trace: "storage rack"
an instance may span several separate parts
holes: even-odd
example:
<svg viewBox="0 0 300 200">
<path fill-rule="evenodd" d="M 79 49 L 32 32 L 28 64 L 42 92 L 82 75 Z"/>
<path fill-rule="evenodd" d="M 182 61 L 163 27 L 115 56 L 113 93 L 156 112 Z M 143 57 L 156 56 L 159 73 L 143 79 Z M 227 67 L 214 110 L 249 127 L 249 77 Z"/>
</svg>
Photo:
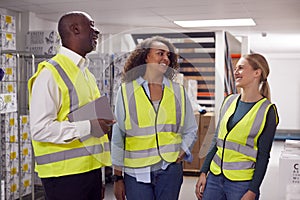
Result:
<svg viewBox="0 0 300 200">
<path fill-rule="evenodd" d="M 17 123 L 17 140 L 16 142 L 18 147 L 17 164 L 18 168 L 16 177 L 18 182 L 14 188 L 17 192 L 13 195 L 8 196 L 8 191 L 6 191 L 8 186 L 6 182 L 5 173 L 8 169 L 5 170 L 2 165 L 0 165 L 1 179 L 4 183 L 0 189 L 1 195 L 4 191 L 5 195 L 4 199 L 26 199 L 30 199 L 35 200 L 34 182 L 35 184 L 34 169 L 34 161 L 33 152 L 30 140 L 30 132 L 29 126 L 25 133 L 21 133 L 21 127 L 23 127 L 23 122 L 30 123 L 26 120 L 28 120 L 29 109 L 28 108 L 28 96 L 27 81 L 32 75 L 35 71 L 36 67 L 36 61 L 40 59 L 45 59 L 46 56 L 36 56 L 29 52 L 24 52 L 12 50 L 2 50 L 0 53 L 2 55 L 10 55 L 15 57 L 16 61 L 15 71 L 12 70 L 15 75 L 15 80 L 8 81 L 15 83 L 16 97 L 17 107 L 16 111 L 17 115 L 16 119 Z M 3 148 L 3 144 L 1 141 L 0 146 L 0 154 L 3 160 L 4 153 Z M 22 162 L 24 159 L 25 152 L 27 156 L 25 160 L 29 162 L 25 164 L 28 168 L 24 168 L 24 164 Z M 23 176 L 30 177 L 30 180 L 26 180 L 26 182 L 22 182 Z M 3 132 L 1 132 L 1 138 L 5 137 Z M 25 147 L 22 145 L 26 145 L 26 149 L 24 150 Z M 29 170 L 25 172 L 24 169 Z M 23 191 L 25 187 L 27 190 Z M 25 115 L 28 118 L 24 118 Z M 26 134 L 26 137 L 23 135 Z"/>
</svg>

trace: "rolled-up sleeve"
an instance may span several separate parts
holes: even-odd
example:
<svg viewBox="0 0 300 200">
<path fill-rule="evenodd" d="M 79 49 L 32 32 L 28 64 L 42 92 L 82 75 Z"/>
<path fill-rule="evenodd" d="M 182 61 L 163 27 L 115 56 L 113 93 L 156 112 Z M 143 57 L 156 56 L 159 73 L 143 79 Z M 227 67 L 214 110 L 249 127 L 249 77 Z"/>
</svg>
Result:
<svg viewBox="0 0 300 200">
<path fill-rule="evenodd" d="M 121 92 L 121 88 L 120 88 L 117 93 L 115 109 L 115 114 L 117 122 L 113 127 L 113 131 L 111 145 L 111 152 L 112 164 L 115 166 L 123 167 L 124 165 L 124 140 L 125 136 L 124 125 L 125 114 L 123 105 L 123 100 Z"/>
<path fill-rule="evenodd" d="M 195 142 L 197 139 L 197 135 L 198 125 L 197 125 L 194 113 L 189 99 L 187 95 L 185 95 L 186 109 L 184 124 L 182 131 L 182 141 L 181 148 L 185 153 L 186 154 L 184 159 L 189 162 L 191 162 L 193 159 L 191 152 Z"/>
</svg>

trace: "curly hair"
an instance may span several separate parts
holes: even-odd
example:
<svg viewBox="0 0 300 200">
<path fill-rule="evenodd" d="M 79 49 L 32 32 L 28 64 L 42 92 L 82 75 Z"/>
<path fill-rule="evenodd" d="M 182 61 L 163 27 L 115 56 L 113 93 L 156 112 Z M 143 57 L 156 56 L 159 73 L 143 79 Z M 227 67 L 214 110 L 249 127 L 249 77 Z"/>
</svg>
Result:
<svg viewBox="0 0 300 200">
<path fill-rule="evenodd" d="M 169 49 L 170 54 L 169 56 L 170 64 L 165 74 L 166 77 L 172 80 L 173 79 L 175 75 L 175 71 L 173 71 L 179 68 L 178 60 L 178 56 L 175 52 L 175 48 L 173 44 L 169 42 L 166 38 L 159 36 L 153 36 L 155 37 L 148 38 L 144 40 L 136 46 L 135 50 L 133 50 L 126 61 L 123 71 L 122 76 L 122 81 L 125 82 L 129 82 L 133 80 L 134 80 L 140 76 L 143 76 L 145 73 L 146 67 L 145 69 L 147 55 L 150 52 L 151 46 L 154 42 L 160 42 L 166 45 Z M 136 67 L 141 67 L 137 70 L 131 70 Z"/>
</svg>

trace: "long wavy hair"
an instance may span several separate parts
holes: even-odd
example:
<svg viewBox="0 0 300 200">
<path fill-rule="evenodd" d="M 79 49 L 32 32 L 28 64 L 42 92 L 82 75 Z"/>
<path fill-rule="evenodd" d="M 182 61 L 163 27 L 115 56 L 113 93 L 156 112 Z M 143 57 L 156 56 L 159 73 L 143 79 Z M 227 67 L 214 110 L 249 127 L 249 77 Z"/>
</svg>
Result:
<svg viewBox="0 0 300 200">
<path fill-rule="evenodd" d="M 175 48 L 174 45 L 169 42 L 166 38 L 159 36 L 153 36 L 155 37 L 148 38 L 144 40 L 136 46 L 135 50 L 133 50 L 126 61 L 123 71 L 122 76 L 122 81 L 125 82 L 129 82 L 134 80 L 140 76 L 142 76 L 145 74 L 146 66 L 146 59 L 149 52 L 151 48 L 151 45 L 155 42 L 160 42 L 166 45 L 169 49 L 170 54 L 169 56 L 170 64 L 166 72 L 165 71 L 165 76 L 171 80 L 173 79 L 175 75 L 175 71 L 179 68 L 178 60 L 178 56 L 175 52 Z"/>
</svg>

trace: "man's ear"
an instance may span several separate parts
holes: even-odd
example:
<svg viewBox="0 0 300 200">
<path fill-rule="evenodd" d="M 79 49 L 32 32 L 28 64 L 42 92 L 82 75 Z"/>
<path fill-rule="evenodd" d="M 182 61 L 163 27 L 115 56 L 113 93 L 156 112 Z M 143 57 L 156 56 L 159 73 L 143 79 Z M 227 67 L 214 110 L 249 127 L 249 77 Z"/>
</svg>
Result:
<svg viewBox="0 0 300 200">
<path fill-rule="evenodd" d="M 75 35 L 79 34 L 80 32 L 79 27 L 77 23 L 75 23 L 71 25 L 70 28 L 71 32 Z"/>
</svg>

